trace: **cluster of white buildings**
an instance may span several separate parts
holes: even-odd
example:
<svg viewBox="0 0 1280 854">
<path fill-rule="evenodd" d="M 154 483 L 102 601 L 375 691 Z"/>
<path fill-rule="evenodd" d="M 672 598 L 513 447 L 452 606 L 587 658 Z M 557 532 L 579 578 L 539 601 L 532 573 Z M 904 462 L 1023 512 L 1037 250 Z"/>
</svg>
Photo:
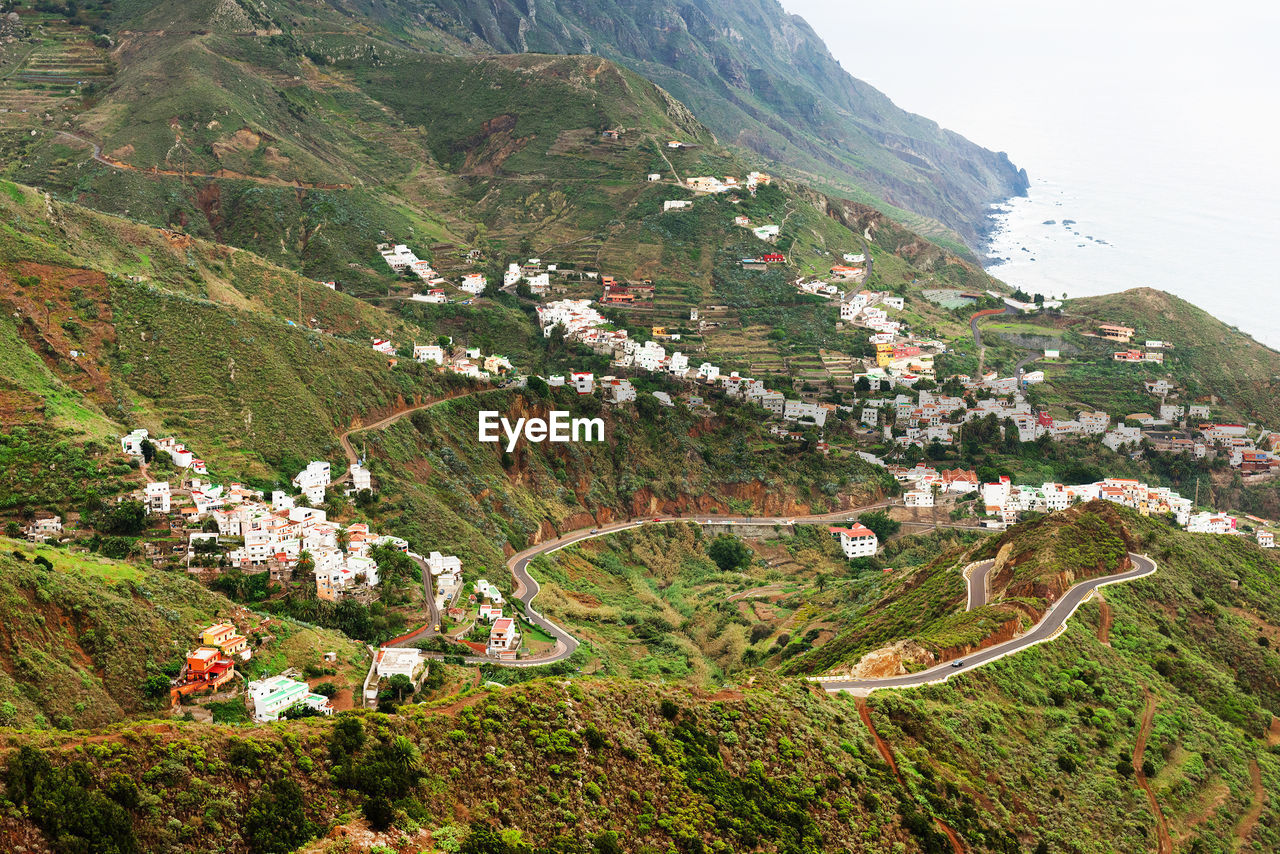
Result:
<svg viewBox="0 0 1280 854">
<path fill-rule="evenodd" d="M 378 244 L 377 249 L 391 269 L 398 273 L 411 272 L 431 287 L 424 293 L 412 295 L 411 300 L 428 303 L 444 303 L 448 301 L 444 291 L 440 286 L 447 284 L 447 280 L 438 274 L 426 260 L 420 259 L 404 244 L 394 244 Z M 463 275 L 458 286 L 462 291 L 475 295 L 481 294 L 487 285 L 486 277 L 478 272 Z"/>
<path fill-rule="evenodd" d="M 997 516 L 1004 525 L 1015 523 L 1021 511 L 1048 512 L 1065 509 L 1075 504 L 1099 499 L 1117 503 L 1138 511 L 1142 515 L 1171 513 L 1180 526 L 1193 530 L 1192 502 L 1167 487 L 1153 487 L 1134 479 L 1110 478 L 1090 484 L 1070 486 L 1057 483 L 1046 483 L 1041 486 L 1021 486 L 1012 484 L 1008 477 L 1001 477 L 999 481 L 981 485 L 981 496 L 987 515 Z"/>
<path fill-rule="evenodd" d="M 168 455 L 175 467 L 183 470 L 190 469 L 194 474 L 207 475 L 207 468 L 204 460 L 198 458 L 184 445 L 172 437 L 168 437 L 152 441 L 156 452 Z M 122 454 L 141 459 L 144 455 L 143 443 L 149 440 L 149 431 L 144 428 L 139 428 L 120 438 Z"/>
<path fill-rule="evenodd" d="M 445 284 L 445 280 L 430 266 L 429 262 L 418 258 L 415 253 L 405 245 L 399 244 L 393 245 L 384 243 L 378 245 L 377 249 L 391 269 L 398 273 L 411 272 L 425 282 L 431 285 Z"/>
<path fill-rule="evenodd" d="M 531 258 L 524 265 L 514 262 L 509 264 L 503 278 L 503 288 L 509 288 L 518 285 L 522 280 L 528 283 L 531 293 L 537 296 L 545 295 L 550 289 L 550 273 L 556 272 L 556 265 L 548 265 L 544 268 L 539 258 Z"/>
<path fill-rule="evenodd" d="M 731 176 L 716 177 L 710 176 L 704 176 L 692 177 L 685 179 L 684 183 L 687 188 L 696 193 L 709 194 L 717 194 L 739 189 L 744 189 L 753 194 L 760 185 L 770 185 L 773 179 L 767 173 L 749 172 L 745 182 L 741 182 L 737 177 Z"/>
<path fill-rule="evenodd" d="M 294 568 L 303 552 L 307 552 L 313 561 L 317 598 L 334 602 L 345 595 L 373 590 L 379 582 L 378 565 L 368 554 L 375 545 L 389 545 L 406 552 L 409 544 L 400 538 L 375 535 L 365 523 L 354 523 L 345 527 L 329 520 L 325 511 L 317 508 L 293 506 L 292 498 L 277 490 L 269 506 L 260 500 L 248 500 L 213 510 L 210 515 L 217 525 L 219 537 L 243 539 L 243 545 L 228 553 L 227 558 L 235 566 L 248 570 L 259 567 Z"/>
</svg>

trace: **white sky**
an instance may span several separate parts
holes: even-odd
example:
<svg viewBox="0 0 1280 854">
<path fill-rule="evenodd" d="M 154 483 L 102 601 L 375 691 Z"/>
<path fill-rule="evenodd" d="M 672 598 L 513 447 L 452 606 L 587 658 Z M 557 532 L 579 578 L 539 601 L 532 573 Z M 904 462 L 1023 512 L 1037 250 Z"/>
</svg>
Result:
<svg viewBox="0 0 1280 854">
<path fill-rule="evenodd" d="M 1280 31 L 1280 4 L 1226 0 L 1212 4 L 1139 0 L 1082 0 L 1053 4 L 1021 0 L 900 0 L 885 4 L 855 0 L 781 0 L 786 9 L 807 19 L 849 73 L 878 87 L 902 107 L 927 116 L 989 148 L 1008 151 L 1014 162 L 1032 172 L 1057 171 L 1063 161 L 1083 157 L 1117 170 L 1187 161 L 1187 169 L 1211 170 L 1217 178 L 1243 180 L 1246 189 L 1263 183 L 1280 191 L 1280 174 L 1274 153 L 1280 125 L 1280 65 L 1274 50 Z M 1113 131 L 1124 137 L 1119 147 Z"/>
</svg>

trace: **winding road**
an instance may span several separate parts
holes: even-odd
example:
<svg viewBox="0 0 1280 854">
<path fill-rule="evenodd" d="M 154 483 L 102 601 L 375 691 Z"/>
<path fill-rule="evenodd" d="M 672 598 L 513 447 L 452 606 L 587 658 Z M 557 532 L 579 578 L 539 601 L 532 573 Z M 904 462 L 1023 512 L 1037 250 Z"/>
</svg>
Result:
<svg viewBox="0 0 1280 854">
<path fill-rule="evenodd" d="M 827 524 L 846 520 L 855 514 L 893 506 L 898 502 L 888 501 L 821 514 L 789 517 L 749 517 L 699 514 L 695 516 L 664 515 L 579 529 L 530 547 L 510 557 L 506 563 L 515 581 L 513 599 L 521 603 L 524 619 L 552 636 L 556 641 L 549 654 L 500 664 L 504 666 L 529 667 L 556 663 L 571 657 L 580 645 L 578 639 L 535 609 L 533 602 L 541 588 L 527 569 L 537 556 L 549 554 L 576 543 L 649 524 L 688 522 L 703 525 L 784 526 L 800 524 Z M 862 694 L 882 688 L 907 688 L 943 682 L 952 677 L 1056 637 L 1076 609 L 1099 587 L 1144 577 L 1156 572 L 1156 563 L 1147 556 L 1129 553 L 1132 570 L 1087 580 L 1072 586 L 1031 630 L 1018 637 L 974 653 L 962 660 L 946 662 L 916 673 L 880 678 L 810 677 L 830 693 L 846 691 Z M 383 428 L 412 413 L 451 400 L 480 393 L 474 390 L 420 403 L 366 425 L 350 429 L 339 436 L 345 453 L 352 462 L 358 460 L 349 438 L 354 432 Z M 967 569 L 965 575 L 967 590 L 966 611 L 988 604 L 988 577 L 995 562 L 982 561 Z M 430 607 L 430 623 L 391 644 L 402 646 L 433 635 L 439 617 L 424 569 L 424 591 Z M 468 663 L 498 664 L 492 657 L 464 656 Z"/>
<path fill-rule="evenodd" d="M 885 678 L 857 679 L 814 677 L 828 692 L 865 692 L 886 688 L 904 688 L 944 682 L 952 676 L 966 672 L 1055 637 L 1078 607 L 1100 586 L 1142 578 L 1156 572 L 1156 563 L 1147 556 L 1128 553 L 1134 568 L 1125 572 L 1090 579 L 1074 585 L 1049 609 L 1039 623 L 1029 631 L 1019 637 L 976 652 L 961 660 L 946 662 L 917 673 Z M 970 579 L 970 601 L 972 602 L 976 571 Z"/>
<path fill-rule="evenodd" d="M 647 520 L 622 522 L 574 531 L 519 552 L 507 561 L 516 583 L 514 597 L 523 607 L 525 619 L 554 637 L 557 642 L 550 654 L 514 662 L 503 662 L 504 666 L 530 667 L 564 661 L 577 650 L 579 643 L 569 632 L 540 613 L 532 605 L 541 587 L 527 569 L 535 558 L 583 541 L 650 524 L 689 522 L 704 525 L 764 525 L 821 524 L 844 520 L 853 514 L 890 506 L 892 501 L 820 515 L 791 517 L 679 516 L 659 516 Z M 939 682 L 1053 638 L 1064 628 L 1069 617 L 1098 587 L 1144 577 L 1156 572 L 1156 564 L 1149 557 L 1129 553 L 1133 568 L 1124 572 L 1087 580 L 1072 587 L 1051 607 L 1037 625 L 1021 636 L 975 653 L 960 661 L 947 662 L 917 673 L 884 678 L 860 679 L 813 677 L 828 692 L 850 691 L 864 694 L 880 688 L 906 688 Z M 985 561 L 975 565 L 967 577 L 967 611 L 987 604 L 987 577 L 994 565 L 994 561 Z M 481 656 L 469 656 L 468 662 L 493 664 L 495 660 Z"/>
</svg>

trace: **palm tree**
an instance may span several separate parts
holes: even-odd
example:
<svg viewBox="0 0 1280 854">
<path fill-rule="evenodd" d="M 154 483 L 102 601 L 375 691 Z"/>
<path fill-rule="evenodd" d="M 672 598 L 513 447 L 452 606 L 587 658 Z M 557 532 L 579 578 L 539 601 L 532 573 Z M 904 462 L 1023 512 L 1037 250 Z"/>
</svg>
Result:
<svg viewBox="0 0 1280 854">
<path fill-rule="evenodd" d="M 304 598 L 310 598 L 316 595 L 315 570 L 314 559 L 308 550 L 302 550 L 299 555 L 295 567 L 294 579 L 302 585 L 302 594 Z"/>
</svg>

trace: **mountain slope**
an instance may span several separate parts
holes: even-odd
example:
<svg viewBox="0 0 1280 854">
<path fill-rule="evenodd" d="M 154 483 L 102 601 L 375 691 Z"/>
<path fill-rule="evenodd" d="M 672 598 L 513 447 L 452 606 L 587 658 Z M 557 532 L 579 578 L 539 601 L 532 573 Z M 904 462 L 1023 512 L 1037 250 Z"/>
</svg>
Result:
<svg viewBox="0 0 1280 854">
<path fill-rule="evenodd" d="M 565 0 L 527 4 L 508 1 L 432 0 L 419 15 L 436 25 L 444 15 L 452 33 L 464 32 L 499 51 L 596 53 L 627 65 L 668 89 L 724 140 L 753 151 L 785 170 L 845 194 L 870 193 L 897 207 L 941 221 L 974 246 L 984 227 L 987 204 L 1026 191 L 1026 179 L 1003 154 L 985 150 L 931 121 L 897 108 L 883 93 L 849 75 L 830 54 L 822 40 L 801 17 L 787 14 L 776 0 L 740 0 L 718 3 L 682 3 L 671 0 Z"/>
</svg>

